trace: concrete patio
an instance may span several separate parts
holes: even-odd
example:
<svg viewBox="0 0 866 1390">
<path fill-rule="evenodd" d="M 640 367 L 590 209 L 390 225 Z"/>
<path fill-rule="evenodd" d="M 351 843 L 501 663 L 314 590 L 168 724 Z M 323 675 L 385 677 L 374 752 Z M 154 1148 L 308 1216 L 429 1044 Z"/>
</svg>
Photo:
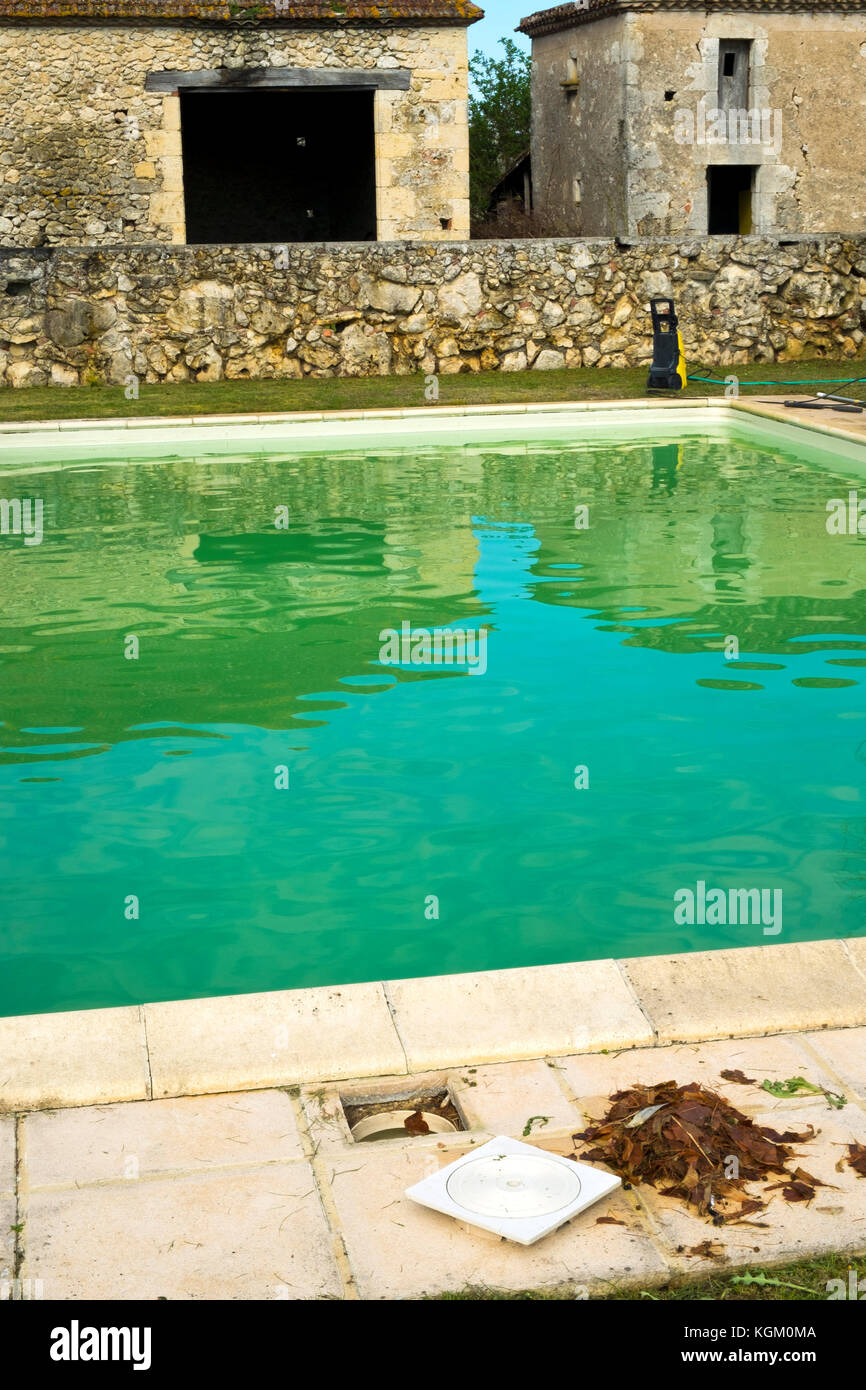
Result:
<svg viewBox="0 0 866 1390">
<path fill-rule="evenodd" d="M 848 1142 L 866 1143 L 866 1028 L 862 1027 L 458 1067 L 417 1075 L 26 1112 L 0 1117 L 0 1288 L 5 1296 L 58 1300 L 413 1299 L 477 1285 L 510 1290 L 568 1288 L 577 1299 L 621 1283 L 644 1289 L 678 1276 L 828 1252 L 866 1252 L 866 1181 L 837 1164 Z M 672 1079 L 714 1087 L 747 1115 L 778 1128 L 816 1128 L 815 1139 L 796 1147 L 807 1170 L 825 1183 L 810 1204 L 790 1205 L 776 1192 L 756 1223 L 716 1228 L 645 1186 L 620 1191 L 531 1249 L 500 1240 L 415 1205 L 402 1195 L 408 1185 L 496 1133 L 515 1136 L 562 1154 L 574 1151 L 571 1135 L 605 1110 L 607 1095 L 621 1086 Z M 446 1084 L 469 1131 L 443 1139 L 435 1135 L 358 1145 L 351 1140 L 340 1099 Z M 758 1085 L 799 1075 L 848 1097 L 844 1109 L 831 1109 L 823 1095 L 776 1101 Z M 725 1068 L 740 1069 L 759 1083 L 749 1087 L 719 1080 Z M 709 1238 L 719 1249 L 713 1261 L 687 1252 Z M 602 1214 L 623 1224 L 596 1224 Z"/>
</svg>

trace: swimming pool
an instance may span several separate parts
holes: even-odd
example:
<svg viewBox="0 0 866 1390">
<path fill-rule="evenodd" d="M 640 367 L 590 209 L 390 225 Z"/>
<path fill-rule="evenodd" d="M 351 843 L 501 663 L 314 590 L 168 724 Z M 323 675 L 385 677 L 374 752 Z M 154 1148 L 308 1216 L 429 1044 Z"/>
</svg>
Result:
<svg viewBox="0 0 866 1390">
<path fill-rule="evenodd" d="M 0 496 L 42 501 L 42 536 L 0 535 L 0 750 L 1 1015 L 557 962 L 863 934 L 866 923 L 866 595 L 863 535 L 828 533 L 828 503 L 866 485 L 863 465 L 761 428 L 637 416 L 598 423 L 497 421 L 440 435 L 346 427 L 327 442 L 231 431 L 158 446 L 142 430 L 95 445 L 85 434 L 5 451 Z"/>
</svg>

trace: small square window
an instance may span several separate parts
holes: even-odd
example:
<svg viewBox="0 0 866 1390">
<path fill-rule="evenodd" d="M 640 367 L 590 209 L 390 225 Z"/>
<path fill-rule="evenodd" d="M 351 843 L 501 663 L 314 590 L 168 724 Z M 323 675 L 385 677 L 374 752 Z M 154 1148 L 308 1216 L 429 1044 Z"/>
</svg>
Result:
<svg viewBox="0 0 866 1390">
<path fill-rule="evenodd" d="M 728 77 L 734 76 L 736 63 L 736 53 L 729 52 L 724 54 L 723 61 L 723 76 Z"/>
</svg>

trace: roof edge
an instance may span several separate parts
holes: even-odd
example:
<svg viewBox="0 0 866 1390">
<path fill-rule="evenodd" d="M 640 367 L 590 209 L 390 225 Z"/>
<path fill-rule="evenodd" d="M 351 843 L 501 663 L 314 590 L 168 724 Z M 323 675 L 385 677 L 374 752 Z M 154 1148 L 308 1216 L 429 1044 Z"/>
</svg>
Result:
<svg viewBox="0 0 866 1390">
<path fill-rule="evenodd" d="M 394 0 L 300 0 L 0 0 L 0 23 L 68 22 L 155 24 L 189 24 L 311 26 L 369 26 L 380 27 L 413 26 L 468 27 L 484 17 L 484 11 L 471 0 Z"/>
<path fill-rule="evenodd" d="M 741 11 L 793 13 L 799 11 L 836 12 L 854 12 L 866 10 L 866 0 L 572 0 L 568 3 L 534 13 L 523 19 L 516 30 L 533 39 L 612 16 L 629 12 L 680 11 L 699 11 L 708 16 L 717 13 L 736 13 Z"/>
</svg>

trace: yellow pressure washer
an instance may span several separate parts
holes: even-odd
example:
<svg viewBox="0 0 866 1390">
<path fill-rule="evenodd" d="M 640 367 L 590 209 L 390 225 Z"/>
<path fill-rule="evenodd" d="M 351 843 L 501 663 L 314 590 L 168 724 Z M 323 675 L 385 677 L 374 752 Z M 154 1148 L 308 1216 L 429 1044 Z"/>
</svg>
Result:
<svg viewBox="0 0 866 1390">
<path fill-rule="evenodd" d="M 684 389 L 687 383 L 687 372 L 684 354 L 682 336 L 678 329 L 678 322 L 673 299 L 652 299 L 650 303 L 653 331 L 653 359 L 649 373 L 647 391 L 678 391 Z"/>
</svg>

